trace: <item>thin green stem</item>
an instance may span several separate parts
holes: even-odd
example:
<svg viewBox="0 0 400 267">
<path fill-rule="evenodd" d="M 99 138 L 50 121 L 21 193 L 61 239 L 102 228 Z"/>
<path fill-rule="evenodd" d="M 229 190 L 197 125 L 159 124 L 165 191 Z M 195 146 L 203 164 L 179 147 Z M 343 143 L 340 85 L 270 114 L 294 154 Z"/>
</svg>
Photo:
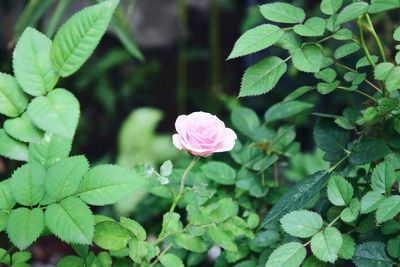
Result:
<svg viewBox="0 0 400 267">
<path fill-rule="evenodd" d="M 149 266 L 153 266 L 159 261 L 161 257 L 169 251 L 170 248 L 171 250 L 171 248 L 173 244 L 174 243 L 172 243 L 168 245 L 157 257 Z"/>
<path fill-rule="evenodd" d="M 335 222 L 336 224 L 336 222 L 340 217 L 340 215 L 336 217 L 332 222 L 327 225 L 327 227 L 331 227 Z"/>
<path fill-rule="evenodd" d="M 369 28 L 368 28 L 372 35 L 378 47 L 378 49 L 382 57 L 383 61 L 387 62 L 383 46 L 377 33 L 378 32 L 376 32 L 370 17 L 368 13 L 365 15 L 366 19 L 366 20 L 369 26 Z"/>
<path fill-rule="evenodd" d="M 157 244 L 161 238 L 162 239 L 172 217 L 172 214 L 181 198 L 183 197 L 185 189 L 185 183 L 188 175 L 200 158 L 196 156 L 185 170 L 183 174 L 181 179 L 180 190 L 176 197 L 174 199 L 170 209 L 168 213 L 167 214 L 167 221 L 163 225 L 159 236 L 157 240 L 156 241 Z"/>
<path fill-rule="evenodd" d="M 338 86 L 338 89 L 340 89 L 351 92 L 352 91 L 353 91 L 366 97 L 370 99 L 375 102 L 379 102 L 376 99 L 364 92 L 357 89 L 355 90 L 349 90 L 349 88 L 341 86 Z"/>
<path fill-rule="evenodd" d="M 363 30 L 363 27 L 362 16 L 357 19 L 357 22 L 359 33 L 360 44 L 362 48 L 363 49 L 367 59 L 372 67 L 375 68 L 376 66 L 372 58 L 367 46 L 365 42 Z"/>
<path fill-rule="evenodd" d="M 380 88 L 367 79 L 365 79 L 364 82 L 365 82 L 377 91 L 382 94 L 382 92 Z M 335 63 L 335 64 L 343 68 L 352 72 L 357 73 L 357 71 L 349 67 L 338 62 Z"/>
</svg>

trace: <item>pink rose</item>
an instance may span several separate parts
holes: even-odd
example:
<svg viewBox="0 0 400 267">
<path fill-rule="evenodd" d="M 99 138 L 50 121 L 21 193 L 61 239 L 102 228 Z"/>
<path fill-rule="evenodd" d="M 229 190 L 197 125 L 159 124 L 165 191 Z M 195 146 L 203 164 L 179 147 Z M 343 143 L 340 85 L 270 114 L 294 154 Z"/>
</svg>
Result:
<svg viewBox="0 0 400 267">
<path fill-rule="evenodd" d="M 182 115 L 177 118 L 175 125 L 177 133 L 172 136 L 173 144 L 180 150 L 185 150 L 194 155 L 201 156 L 208 156 L 216 152 L 223 152 L 232 150 L 235 144 L 237 137 L 234 131 L 230 128 L 226 128 L 224 123 L 214 115 L 204 112 L 195 112 L 188 115 Z"/>
</svg>

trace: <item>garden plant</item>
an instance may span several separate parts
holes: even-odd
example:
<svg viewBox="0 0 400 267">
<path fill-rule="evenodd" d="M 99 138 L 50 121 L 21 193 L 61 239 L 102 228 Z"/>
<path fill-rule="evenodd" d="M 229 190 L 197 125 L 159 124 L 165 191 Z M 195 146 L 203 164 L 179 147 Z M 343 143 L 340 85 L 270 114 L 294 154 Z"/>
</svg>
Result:
<svg viewBox="0 0 400 267">
<path fill-rule="evenodd" d="M 89 58 L 105 33 L 119 1 L 107 0 L 79 11 L 59 28 L 52 40 L 33 28 L 26 28 L 17 42 L 13 54 L 13 75 L 0 73 L 0 113 L 6 117 L 0 133 L 0 155 L 19 163 L 10 178 L 0 182 L 0 231 L 8 236 L 11 246 L 0 246 L 0 263 L 11 266 L 29 266 L 30 248 L 41 237 L 54 235 L 72 248 L 74 253 L 60 258 L 56 266 L 154 266 L 177 267 L 184 266 L 289 267 L 334 266 L 383 267 L 400 266 L 400 175 L 400 94 L 400 54 L 395 51 L 399 49 L 400 27 L 392 32 L 393 41 L 386 46 L 381 40 L 373 18 L 400 11 L 400 1 L 374 0 L 370 2 L 334 0 L 322 0 L 318 14 L 307 15 L 301 7 L 281 2 L 271 2 L 258 7 L 264 23 L 243 33 L 234 45 L 228 59 L 234 59 L 276 46 L 277 55 L 271 55 L 268 49 L 263 58 L 246 70 L 243 76 L 239 97 L 262 95 L 279 86 L 279 81 L 291 67 L 312 82 L 294 90 L 281 101 L 268 108 L 262 119 L 251 109 L 240 106 L 232 108 L 230 121 L 224 122 L 215 115 L 201 111 L 179 116 L 175 122 L 176 133 L 171 136 L 171 143 L 187 157 L 178 162 L 166 161 L 158 168 L 145 163 L 136 165 L 134 169 L 108 164 L 98 164 L 91 166 L 84 155 L 70 155 L 80 115 L 80 101 L 67 89 L 57 87 L 58 81 L 75 73 Z M 146 191 L 169 204 L 159 223 L 149 227 L 130 217 L 117 217 L 98 213 L 98 207 L 114 204 L 139 191 Z M 314 111 L 315 105 L 302 99 L 311 94 L 323 97 L 345 92 L 363 99 L 359 102 L 345 103 L 345 107 L 340 115 Z M 315 123 L 312 136 L 317 148 L 312 152 L 304 152 L 296 138 L 295 118 L 304 115 Z"/>
</svg>

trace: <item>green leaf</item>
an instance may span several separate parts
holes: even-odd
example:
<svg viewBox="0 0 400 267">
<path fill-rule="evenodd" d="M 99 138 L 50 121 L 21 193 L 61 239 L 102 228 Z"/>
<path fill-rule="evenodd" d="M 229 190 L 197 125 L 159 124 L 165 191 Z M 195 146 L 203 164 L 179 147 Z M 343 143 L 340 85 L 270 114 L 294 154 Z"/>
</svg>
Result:
<svg viewBox="0 0 400 267">
<path fill-rule="evenodd" d="M 22 252 L 17 252 L 12 255 L 12 262 L 13 264 L 24 263 L 30 260 L 32 256 L 33 255 L 29 252 L 25 251 L 20 251 Z"/>
<path fill-rule="evenodd" d="M 356 52 L 360 49 L 360 46 L 356 43 L 347 43 L 349 44 L 345 44 L 337 48 L 334 53 L 334 56 L 336 60 L 341 59 L 350 55 Z"/>
<path fill-rule="evenodd" d="M 388 10 L 398 8 L 400 7 L 400 2 L 397 0 L 372 0 L 371 3 L 371 4 L 368 10 L 369 13 L 377 13 Z"/>
<path fill-rule="evenodd" d="M 228 251 L 237 251 L 238 249 L 236 245 L 233 240 L 233 236 L 224 230 L 222 227 L 218 227 L 214 225 L 207 227 L 208 237 L 218 246 L 219 246 Z"/>
<path fill-rule="evenodd" d="M 0 182 L 0 210 L 10 210 L 15 206 L 16 202 L 11 192 L 10 185 L 10 179 L 8 179 Z"/>
<path fill-rule="evenodd" d="M 167 160 L 169 161 L 166 161 L 161 165 L 160 170 L 160 174 L 163 176 L 167 177 L 171 175 L 173 170 L 173 165 L 171 161 L 172 160 Z"/>
<path fill-rule="evenodd" d="M 24 91 L 29 94 L 35 96 L 42 95 L 51 90 L 58 80 L 58 75 L 51 62 L 50 57 L 50 51 L 52 43 L 50 39 L 35 29 L 28 27 L 22 34 L 16 45 L 13 55 L 13 66 L 16 79 Z"/>
<path fill-rule="evenodd" d="M 29 148 L 29 162 L 35 162 L 40 164 L 47 168 L 49 167 L 58 161 L 68 156 L 71 149 L 72 141 L 69 139 L 49 133 L 46 133 L 41 143 L 39 144 L 30 143 Z"/>
<path fill-rule="evenodd" d="M 347 234 L 343 234 L 342 236 L 343 240 L 343 244 L 338 253 L 339 257 L 346 260 L 350 260 L 353 256 L 355 251 L 355 242 L 353 238 L 349 235 Z"/>
<path fill-rule="evenodd" d="M 274 25 L 268 24 L 263 24 L 247 31 L 243 34 L 240 37 L 235 44 L 232 51 L 228 57 L 228 59 L 231 59 L 254 53 L 267 48 L 279 41 L 285 32 L 278 27 Z"/>
<path fill-rule="evenodd" d="M 371 186 L 374 191 L 381 193 L 385 193 L 389 191 L 393 185 L 396 179 L 397 174 L 390 162 L 386 161 L 384 161 L 375 167 L 371 176 Z"/>
<path fill-rule="evenodd" d="M 292 211 L 304 208 L 307 203 L 312 199 L 321 191 L 329 177 L 329 173 L 325 171 L 321 171 L 305 177 L 286 192 L 277 202 L 269 212 L 263 222 L 261 228 L 268 224 L 276 222 L 284 215 Z"/>
<path fill-rule="evenodd" d="M 327 266 L 326 263 L 322 262 L 315 257 L 315 256 L 312 255 L 306 259 L 303 264 L 302 267 L 325 267 Z"/>
<path fill-rule="evenodd" d="M 10 263 L 10 254 L 4 249 L 0 248 L 0 264 L 3 263 L 7 265 L 11 264 Z"/>
<path fill-rule="evenodd" d="M 353 32 L 350 30 L 346 28 L 343 28 L 334 33 L 333 37 L 337 40 L 351 40 L 353 36 Z"/>
<path fill-rule="evenodd" d="M 311 249 L 313 253 L 316 257 L 322 261 L 327 262 L 331 262 L 331 263 L 335 262 L 338 256 L 339 251 L 343 243 L 343 239 L 341 233 L 334 227 L 327 227 L 322 231 L 312 237 L 311 242 Z"/>
<path fill-rule="evenodd" d="M 184 267 L 184 265 L 182 261 L 179 257 L 174 254 L 170 253 L 166 253 L 166 254 L 161 255 L 159 259 L 162 265 L 166 267 Z"/>
<path fill-rule="evenodd" d="M 340 128 L 332 122 L 328 120 L 318 120 L 314 128 L 313 133 L 314 139 L 318 147 L 325 152 L 330 153 L 342 153 L 346 150 L 347 144 L 350 140 L 350 132 Z"/>
<path fill-rule="evenodd" d="M 384 80 L 387 88 L 390 91 L 397 90 L 395 89 L 400 89 L 400 77 L 399 79 L 400 73 L 400 68 L 399 66 L 395 66 L 391 63 L 388 63 L 384 62 L 386 63 L 381 63 L 377 65 L 374 71 L 375 77 L 378 80 Z"/>
<path fill-rule="evenodd" d="M 120 221 L 122 226 L 123 226 L 128 229 L 135 235 L 138 240 L 145 241 L 146 239 L 146 232 L 144 228 L 137 222 L 131 219 L 123 217 L 121 217 Z"/>
<path fill-rule="evenodd" d="M 19 86 L 15 78 L 7 74 L 0 73 L 0 113 L 5 115 L 9 117 L 16 117 L 20 115 L 24 111 L 28 104 L 28 99 L 26 95 Z"/>
<path fill-rule="evenodd" d="M 393 34 L 393 39 L 397 41 L 400 41 L 400 27 L 397 27 Z M 400 5 L 400 2 L 399 3 Z"/>
<path fill-rule="evenodd" d="M 62 240 L 68 243 L 85 244 L 91 244 L 94 230 L 94 221 L 92 213 L 88 206 L 76 197 L 70 197 L 63 200 L 59 203 L 55 203 L 48 206 L 45 212 L 45 216 L 46 224 L 50 231 L 60 238 Z"/>
<path fill-rule="evenodd" d="M 301 86 L 292 92 L 284 98 L 283 102 L 287 102 L 298 99 L 298 98 L 302 96 L 308 92 L 313 90 L 315 89 L 311 86 Z"/>
<path fill-rule="evenodd" d="M 119 223 L 111 221 L 105 221 L 95 225 L 95 230 L 93 238 L 94 242 L 100 247 L 107 250 L 119 250 L 125 248 L 132 237 L 132 233 L 126 228 L 120 225 Z"/>
<path fill-rule="evenodd" d="M 279 2 L 275 2 L 273 3 L 265 4 L 260 6 L 260 11 L 263 16 L 267 19 L 271 21 L 285 23 L 300 23 L 304 21 L 305 17 L 305 12 L 300 8 L 287 3 Z"/>
<path fill-rule="evenodd" d="M 138 174 L 133 170 L 129 170 L 118 166 L 110 165 L 98 165 L 90 170 L 84 177 L 81 184 L 79 192 L 79 197 L 88 204 L 95 205 L 105 205 L 112 204 L 141 189 L 147 185 L 147 180 Z"/>
<path fill-rule="evenodd" d="M 76 256 L 65 256 L 67 257 L 63 257 L 57 264 L 57 267 L 72 267 L 70 266 L 78 267 L 82 267 L 86 266 L 85 263 L 84 259 L 81 258 Z"/>
<path fill-rule="evenodd" d="M 42 232 L 44 228 L 44 218 L 43 211 L 38 208 L 32 210 L 25 208 L 19 208 L 12 211 L 9 216 L 7 226 L 7 233 L 9 237 L 13 244 L 21 250 L 25 249 L 29 246 L 39 237 Z"/>
<path fill-rule="evenodd" d="M 292 59 L 295 68 L 301 71 L 306 72 L 314 73 L 319 71 L 322 65 L 323 57 L 322 51 L 321 50 L 319 46 L 314 44 L 306 44 L 300 49 L 295 52 Z"/>
<path fill-rule="evenodd" d="M 328 198 L 332 204 L 336 205 L 337 206 L 344 206 L 350 203 L 352 199 L 353 195 L 353 188 L 351 184 L 344 178 L 343 177 L 338 175 L 333 175 L 329 180 L 327 190 Z"/>
<path fill-rule="evenodd" d="M 379 193 L 374 191 L 370 191 L 362 197 L 361 202 L 361 208 L 360 213 L 362 214 L 366 214 L 376 210 L 379 206 L 382 201 L 383 201 L 384 197 Z"/>
<path fill-rule="evenodd" d="M 299 267 L 303 261 L 306 257 L 307 252 L 305 248 L 302 243 L 296 242 L 291 242 L 283 245 L 274 250 L 268 259 L 266 263 L 265 267 Z"/>
<path fill-rule="evenodd" d="M 351 222 L 355 221 L 360 213 L 360 201 L 356 198 L 354 198 L 350 203 L 348 207 L 343 210 L 342 211 L 340 215 L 341 220 L 347 223 L 351 223 Z"/>
<path fill-rule="evenodd" d="M 336 25 L 339 25 L 350 21 L 356 19 L 360 16 L 366 13 L 368 9 L 368 3 L 364 2 L 355 2 L 343 8 L 339 13 L 336 20 Z"/>
<path fill-rule="evenodd" d="M 264 116 L 265 120 L 266 124 L 267 123 L 292 117 L 306 110 L 311 109 L 314 105 L 309 103 L 298 101 L 288 101 L 290 102 L 279 103 L 274 105 L 267 110 Z"/>
<path fill-rule="evenodd" d="M 381 159 L 391 152 L 388 147 L 384 141 L 379 139 L 362 139 L 359 143 L 355 144 L 352 148 L 352 153 L 350 154 L 349 161 L 356 165 L 360 165 L 369 163 Z"/>
<path fill-rule="evenodd" d="M 337 12 L 342 5 L 343 4 L 343 0 L 322 0 L 321 4 L 320 5 L 321 12 L 328 15 L 332 15 Z"/>
<path fill-rule="evenodd" d="M 84 156 L 76 156 L 74 157 L 67 158 L 59 161 L 53 165 L 48 169 L 45 184 L 46 191 L 48 196 L 53 199 L 57 201 L 62 199 L 75 193 L 78 189 L 83 176 L 86 174 L 89 169 L 89 164 L 87 160 Z"/>
<path fill-rule="evenodd" d="M 45 96 L 40 96 L 36 98 L 29 104 L 28 111 L 29 116 L 37 127 L 45 131 L 53 133 L 68 138 L 72 139 L 78 124 L 80 110 L 78 101 L 73 94 L 63 89 L 56 89 Z"/>
<path fill-rule="evenodd" d="M 337 74 L 335 70 L 331 68 L 327 68 L 322 70 L 321 71 L 314 74 L 314 76 L 318 79 L 320 79 L 324 81 L 325 82 L 330 83 L 334 81 L 335 81 Z"/>
<path fill-rule="evenodd" d="M 60 76 L 65 77 L 69 76 L 78 70 L 87 60 L 93 52 L 102 37 L 106 31 L 112 17 L 112 15 L 119 1 L 117 0 L 108 0 L 99 4 L 86 8 L 72 16 L 58 31 L 54 39 L 51 51 L 51 59 Z"/>
<path fill-rule="evenodd" d="M 387 243 L 387 251 L 388 253 L 391 257 L 396 258 L 400 257 L 400 238 L 398 235 L 396 238 L 390 239 Z"/>
<path fill-rule="evenodd" d="M 1 155 L 7 158 L 20 161 L 27 161 L 28 159 L 28 149 L 27 145 L 16 140 L 12 138 L 6 133 L 4 129 L 0 129 L 0 155 Z"/>
<path fill-rule="evenodd" d="M 334 81 L 336 82 L 328 83 L 318 83 L 317 85 L 317 89 L 320 94 L 324 95 L 328 94 L 332 92 L 337 88 L 339 87 L 340 81 Z"/>
<path fill-rule="evenodd" d="M 239 96 L 251 96 L 260 95 L 270 91 L 276 86 L 279 80 L 286 71 L 287 69 L 287 64 L 281 59 L 277 57 L 267 57 L 247 69 L 244 74 L 242 78 L 241 87 Z"/>
<path fill-rule="evenodd" d="M 380 242 L 367 242 L 357 246 L 354 256 L 352 260 L 358 267 L 378 266 L 381 267 L 392 267 L 393 265 L 392 261 L 387 255 L 385 251 L 385 244 Z"/>
<path fill-rule="evenodd" d="M 357 62 L 356 65 L 356 69 L 362 68 L 363 67 L 370 66 L 370 62 L 368 61 L 367 57 L 363 56 L 365 57 L 360 58 Z M 377 62 L 379 58 L 377 56 L 373 55 L 371 55 L 371 57 L 374 63 L 376 63 Z"/>
<path fill-rule="evenodd" d="M 307 238 L 312 236 L 320 231 L 323 225 L 323 221 L 320 215 L 317 213 L 305 210 L 298 211 L 294 211 L 289 213 L 282 217 L 280 221 L 283 229 L 290 235 L 302 238 Z"/>
<path fill-rule="evenodd" d="M 35 163 L 27 163 L 21 167 L 16 170 L 13 174 L 10 180 L 10 188 L 13 196 L 18 203 L 22 205 L 28 206 L 32 206 L 38 204 L 45 194 L 44 185 L 46 174 L 44 167 L 39 164 Z"/>
<path fill-rule="evenodd" d="M 394 196 L 390 196 L 385 199 L 380 203 L 376 213 L 376 218 L 378 223 L 381 223 L 390 220 L 396 216 L 400 211 L 400 196 L 396 195 L 392 195 Z"/>
<path fill-rule="evenodd" d="M 294 26 L 294 32 L 301 36 L 311 37 L 318 36 L 322 36 L 324 33 L 326 25 L 326 23 L 324 19 L 317 17 L 313 17 L 308 19 L 307 19 L 304 24 L 299 24 Z"/>
<path fill-rule="evenodd" d="M 173 212 L 171 213 L 167 213 L 163 215 L 163 220 L 162 225 L 165 229 L 165 233 L 166 235 L 176 233 L 182 231 L 183 227 L 183 225 L 181 221 L 180 220 L 180 215 L 177 213 Z"/>
<path fill-rule="evenodd" d="M 198 253 L 203 253 L 207 251 L 208 247 L 207 245 L 200 237 L 194 236 L 189 235 L 184 233 L 175 238 L 175 242 L 177 245 L 187 250 Z"/>
<path fill-rule="evenodd" d="M 232 167 L 225 163 L 224 162 L 210 161 L 205 164 L 201 167 L 203 174 L 208 178 L 220 184 L 228 185 L 235 184 L 236 176 L 236 171 Z"/>
<path fill-rule="evenodd" d="M 43 137 L 43 133 L 34 125 L 27 114 L 23 113 L 20 117 L 9 119 L 4 122 L 4 128 L 9 135 L 14 138 L 18 140 L 23 142 L 27 142 L 40 143 Z"/>
<path fill-rule="evenodd" d="M 256 113 L 251 109 L 243 107 L 237 107 L 232 111 L 231 116 L 231 120 L 234 126 L 242 133 L 247 136 L 250 136 L 254 134 L 256 130 L 260 127 L 260 121 Z"/>
</svg>

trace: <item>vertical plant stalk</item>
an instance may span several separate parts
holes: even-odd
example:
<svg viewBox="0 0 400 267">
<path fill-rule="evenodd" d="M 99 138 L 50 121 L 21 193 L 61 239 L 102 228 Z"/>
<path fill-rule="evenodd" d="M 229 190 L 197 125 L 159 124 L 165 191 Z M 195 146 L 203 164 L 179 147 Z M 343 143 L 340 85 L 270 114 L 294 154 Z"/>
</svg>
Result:
<svg viewBox="0 0 400 267">
<path fill-rule="evenodd" d="M 357 19 L 358 30 L 359 32 L 359 37 L 361 46 L 364 51 L 365 54 L 368 61 L 373 68 L 377 67 L 376 66 L 372 58 L 367 46 L 366 45 L 364 37 L 363 28 L 362 16 Z"/>
<path fill-rule="evenodd" d="M 210 90 L 211 104 L 211 109 L 214 113 L 218 113 L 218 96 L 222 93 L 221 74 L 221 64 L 220 57 L 221 57 L 220 36 L 219 8 L 218 0 L 211 0 L 209 14 L 210 14 L 209 27 L 210 57 L 210 68 L 211 86 Z"/>
<path fill-rule="evenodd" d="M 156 242 L 154 243 L 158 243 L 159 240 L 162 239 L 166 229 L 171 219 L 171 216 L 173 212 L 174 212 L 177 205 L 181 198 L 183 197 L 185 189 L 185 185 L 187 177 L 190 172 L 199 160 L 201 158 L 197 157 L 196 156 L 185 170 L 183 174 L 181 179 L 180 188 L 179 192 L 174 199 L 170 209 L 168 213 L 167 214 L 167 219 L 168 219 L 164 225 L 163 225 L 159 236 Z"/>
<path fill-rule="evenodd" d="M 369 26 L 369 28 L 368 28 L 374 39 L 378 47 L 378 49 L 384 62 L 388 61 L 387 60 L 385 54 L 384 48 L 377 33 L 378 32 L 376 32 L 370 17 L 369 14 L 365 14 L 366 20 Z"/>
<path fill-rule="evenodd" d="M 188 14 L 186 0 L 177 0 L 178 12 L 178 43 L 177 66 L 177 88 L 176 94 L 177 108 L 178 114 L 185 113 L 187 104 L 187 42 L 186 38 L 187 24 L 187 18 Z"/>
</svg>

